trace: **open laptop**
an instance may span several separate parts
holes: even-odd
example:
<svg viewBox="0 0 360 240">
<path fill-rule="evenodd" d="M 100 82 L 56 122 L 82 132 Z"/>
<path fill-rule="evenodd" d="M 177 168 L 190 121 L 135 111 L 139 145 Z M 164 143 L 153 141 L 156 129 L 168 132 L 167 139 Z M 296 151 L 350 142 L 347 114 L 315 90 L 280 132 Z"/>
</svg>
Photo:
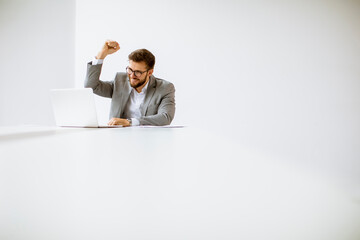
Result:
<svg viewBox="0 0 360 240">
<path fill-rule="evenodd" d="M 82 89 L 54 89 L 50 90 L 51 99 L 52 103 L 55 120 L 57 126 L 68 127 L 76 127 L 107 128 L 114 128 L 123 127 L 120 125 L 113 126 L 105 125 L 99 125 L 97 115 L 93 93 L 93 90 L 90 88 L 86 88 Z"/>
</svg>

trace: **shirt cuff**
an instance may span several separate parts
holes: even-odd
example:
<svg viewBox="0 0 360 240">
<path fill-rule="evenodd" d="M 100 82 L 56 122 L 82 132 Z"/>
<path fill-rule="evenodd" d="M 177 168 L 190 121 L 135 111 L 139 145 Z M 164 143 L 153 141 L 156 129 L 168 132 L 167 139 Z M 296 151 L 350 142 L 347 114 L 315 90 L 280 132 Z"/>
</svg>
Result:
<svg viewBox="0 0 360 240">
<path fill-rule="evenodd" d="M 98 59 L 94 58 L 92 61 L 92 65 L 96 65 L 103 64 L 104 59 Z"/>
<path fill-rule="evenodd" d="M 131 126 L 139 126 L 140 125 L 140 121 L 139 120 L 135 118 L 131 118 L 132 122 Z"/>
</svg>

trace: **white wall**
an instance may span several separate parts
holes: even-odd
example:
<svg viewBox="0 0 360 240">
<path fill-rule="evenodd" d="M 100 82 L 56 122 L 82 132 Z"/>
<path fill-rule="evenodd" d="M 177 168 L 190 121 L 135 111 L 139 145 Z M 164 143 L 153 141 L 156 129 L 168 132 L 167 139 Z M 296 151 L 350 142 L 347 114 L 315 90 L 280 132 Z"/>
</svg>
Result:
<svg viewBox="0 0 360 240">
<path fill-rule="evenodd" d="M 108 0 L 98 1 L 78 0 L 76 15 L 76 86 L 82 87 L 87 63 L 97 53 L 105 39 L 118 40 L 122 49 L 115 55 L 107 58 L 101 74 L 104 80 L 112 79 L 116 71 L 123 71 L 127 65 L 127 54 L 138 48 L 149 48 L 157 58 L 154 75 L 174 82 L 176 89 L 177 112 L 173 124 L 193 126 L 220 127 L 219 133 L 235 139 L 242 145 L 267 153 L 283 157 L 306 168 L 311 168 L 347 182 L 360 183 L 360 72 L 360 3 L 356 1 L 234 1 L 228 0 L 198 1 L 170 1 L 152 0 L 122 1 Z M 110 101 L 98 98 L 97 102 L 102 121 L 107 120 Z"/>
<path fill-rule="evenodd" d="M 49 88 L 64 88 L 73 87 L 75 71 L 74 65 L 75 57 L 75 1 L 69 0 L 58 1 L 54 0 L 0 0 L 0 70 L 1 74 L 0 81 L 0 125 L 44 124 L 49 125 L 55 125 L 49 95 Z"/>
</svg>

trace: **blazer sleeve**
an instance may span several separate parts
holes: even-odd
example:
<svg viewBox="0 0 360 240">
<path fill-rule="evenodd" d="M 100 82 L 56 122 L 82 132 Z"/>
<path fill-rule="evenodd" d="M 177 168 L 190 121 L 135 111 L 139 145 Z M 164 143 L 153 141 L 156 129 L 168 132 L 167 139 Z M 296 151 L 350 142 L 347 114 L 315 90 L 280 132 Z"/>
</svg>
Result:
<svg viewBox="0 0 360 240">
<path fill-rule="evenodd" d="M 94 93 L 98 95 L 103 97 L 112 98 L 113 93 L 114 83 L 113 81 L 101 81 L 100 78 L 102 64 L 94 65 L 90 62 L 87 65 L 87 72 L 85 81 L 84 86 L 86 88 L 92 88 Z"/>
<path fill-rule="evenodd" d="M 149 116 L 144 116 L 139 119 L 140 125 L 153 125 L 157 126 L 170 125 L 174 117 L 175 113 L 175 88 L 173 84 L 169 83 L 163 96 L 158 108 L 157 114 Z"/>
</svg>

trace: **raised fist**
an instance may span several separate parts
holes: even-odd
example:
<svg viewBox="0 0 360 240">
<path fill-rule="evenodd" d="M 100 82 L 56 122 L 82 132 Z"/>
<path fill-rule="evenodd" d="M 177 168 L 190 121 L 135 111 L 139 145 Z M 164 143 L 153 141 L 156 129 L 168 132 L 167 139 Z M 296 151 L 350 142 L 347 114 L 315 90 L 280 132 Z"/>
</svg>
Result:
<svg viewBox="0 0 360 240">
<path fill-rule="evenodd" d="M 107 55 L 112 54 L 116 52 L 120 49 L 119 43 L 115 41 L 109 40 L 107 40 L 104 44 L 102 48 L 98 54 L 97 54 L 96 58 L 99 59 L 104 59 Z"/>
</svg>

